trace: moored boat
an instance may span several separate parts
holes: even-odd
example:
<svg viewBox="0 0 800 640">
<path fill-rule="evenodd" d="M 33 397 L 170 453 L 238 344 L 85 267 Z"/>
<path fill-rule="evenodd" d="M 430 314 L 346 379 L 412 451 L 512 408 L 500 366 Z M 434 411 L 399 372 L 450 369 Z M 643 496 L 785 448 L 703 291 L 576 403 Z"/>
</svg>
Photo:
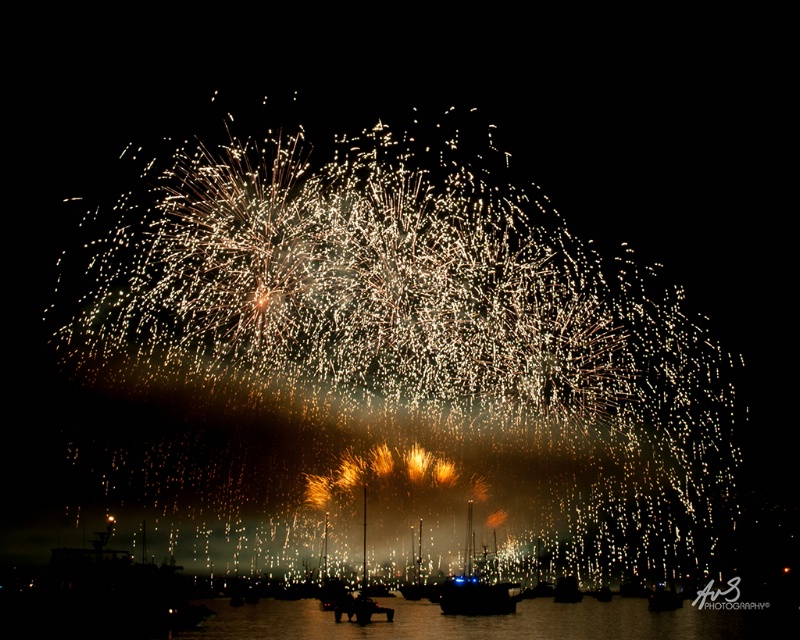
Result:
<svg viewBox="0 0 800 640">
<path fill-rule="evenodd" d="M 362 589 L 358 596 L 354 597 L 350 593 L 334 605 L 334 613 L 336 622 L 341 622 L 343 615 L 347 615 L 349 622 L 354 618 L 361 625 L 371 623 L 374 615 L 385 615 L 388 622 L 393 622 L 395 612 L 393 608 L 385 607 L 380 605 L 370 597 L 370 587 L 368 583 L 367 562 L 366 556 L 367 550 L 367 487 L 364 486 L 364 509 L 363 568 Z M 380 594 L 385 585 L 373 585 L 372 588 L 378 588 Z"/>
<path fill-rule="evenodd" d="M 469 578 L 458 576 L 449 579 L 440 587 L 438 600 L 443 614 L 477 616 L 512 614 L 516 612 L 517 604 L 521 599 L 519 583 L 501 582 L 492 584 L 482 581 L 475 576 Z"/>
<path fill-rule="evenodd" d="M 405 600 L 414 601 L 418 601 L 424 599 L 434 602 L 438 602 L 438 585 L 434 584 L 418 583 L 410 583 L 400 587 L 399 590 Z"/>
<path fill-rule="evenodd" d="M 472 571 L 472 508 L 473 504 L 470 499 L 468 514 L 468 528 L 466 556 L 466 565 L 464 575 L 452 576 L 437 589 L 438 600 L 443 614 L 478 616 L 511 614 L 516 612 L 517 603 L 521 600 L 521 584 L 504 581 L 492 581 L 489 577 L 475 575 Z"/>
<path fill-rule="evenodd" d="M 524 589 L 521 595 L 523 599 L 549 597 L 553 597 L 555 590 L 555 585 L 551 582 L 539 580 L 535 586 Z"/>
<path fill-rule="evenodd" d="M 651 611 L 670 611 L 683 607 L 683 594 L 677 591 L 673 588 L 668 588 L 663 584 L 658 584 L 651 592 L 648 597 L 648 609 Z"/>
<path fill-rule="evenodd" d="M 601 602 L 611 602 L 613 598 L 613 593 L 611 589 L 608 585 L 603 585 L 602 587 L 593 593 L 594 598 Z"/>
<path fill-rule="evenodd" d="M 422 519 L 419 520 L 419 554 L 416 560 L 415 578 L 413 582 L 409 582 L 399 587 L 399 591 L 406 600 L 413 601 L 418 601 L 424 598 L 428 598 L 431 591 L 429 585 L 423 584 L 421 572 L 422 562 Z M 414 554 L 414 539 L 412 534 L 412 557 Z"/>
<path fill-rule="evenodd" d="M 583 592 L 580 590 L 576 576 L 564 576 L 557 579 L 554 591 L 553 598 L 555 602 L 564 603 L 574 603 L 581 602 L 583 598 Z"/>
<path fill-rule="evenodd" d="M 129 552 L 109 548 L 115 521 L 109 516 L 106 531 L 97 533 L 91 548 L 73 548 L 63 547 L 52 549 L 50 563 L 35 586 L 10 596 L 4 603 L 21 615 L 38 620 L 40 636 L 58 633 L 68 619 L 73 629 L 79 628 L 81 637 L 106 637 L 110 634 L 118 638 L 157 637 L 195 628 L 216 614 L 207 607 L 193 603 L 191 580 L 179 574 L 182 568 L 173 562 L 162 565 L 136 563 Z"/>
</svg>

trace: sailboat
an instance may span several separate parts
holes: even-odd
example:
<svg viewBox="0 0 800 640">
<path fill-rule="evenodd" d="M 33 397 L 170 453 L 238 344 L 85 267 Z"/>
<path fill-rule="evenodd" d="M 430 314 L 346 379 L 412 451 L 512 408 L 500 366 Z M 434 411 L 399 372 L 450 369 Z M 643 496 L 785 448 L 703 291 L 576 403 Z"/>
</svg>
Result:
<svg viewBox="0 0 800 640">
<path fill-rule="evenodd" d="M 523 598 L 553 597 L 555 590 L 555 585 L 548 581 L 541 579 L 541 566 L 543 558 L 541 551 L 541 539 L 537 539 L 536 552 L 536 585 L 528 588 L 523 592 Z"/>
<path fill-rule="evenodd" d="M 331 577 L 328 572 L 328 546 L 329 514 L 326 513 L 325 520 L 325 529 L 323 558 L 322 579 L 318 597 L 320 604 L 320 608 L 324 611 L 335 611 L 337 607 L 343 605 L 347 606 L 353 599 L 346 584 L 339 578 Z"/>
<path fill-rule="evenodd" d="M 346 603 L 340 603 L 335 609 L 335 622 L 340 622 L 344 613 L 350 622 L 355 617 L 357 623 L 364 625 L 370 623 L 374 615 L 385 615 L 388 622 L 393 622 L 395 610 L 391 608 L 381 606 L 368 595 L 369 590 L 367 568 L 367 486 L 364 485 L 364 512 L 363 561 L 363 568 L 362 589 L 358 596 L 354 598 L 350 597 Z"/>
<path fill-rule="evenodd" d="M 602 577 L 602 583 L 599 589 L 593 593 L 595 599 L 601 602 L 611 602 L 613 598 L 613 593 L 609 585 L 609 564 L 607 559 L 609 555 L 608 546 L 605 534 L 601 539 L 601 545 L 602 555 L 605 560 L 603 564 Z"/>
<path fill-rule="evenodd" d="M 431 592 L 429 586 L 422 583 L 421 569 L 422 561 L 422 519 L 419 520 L 419 555 L 416 561 L 415 580 L 402 586 L 399 590 L 406 600 L 415 601 L 421 600 L 424 597 L 428 597 Z M 414 539 L 412 535 L 412 557 L 414 553 Z"/>
<path fill-rule="evenodd" d="M 472 522 L 473 503 L 470 499 L 468 513 L 468 529 L 467 546 L 465 555 L 466 565 L 464 575 L 449 577 L 439 590 L 439 603 L 443 613 L 450 615 L 466 615 L 475 616 L 512 614 L 516 612 L 516 606 L 520 599 L 520 584 L 502 581 L 492 582 L 487 577 L 473 573 L 472 564 L 474 549 Z"/>
</svg>

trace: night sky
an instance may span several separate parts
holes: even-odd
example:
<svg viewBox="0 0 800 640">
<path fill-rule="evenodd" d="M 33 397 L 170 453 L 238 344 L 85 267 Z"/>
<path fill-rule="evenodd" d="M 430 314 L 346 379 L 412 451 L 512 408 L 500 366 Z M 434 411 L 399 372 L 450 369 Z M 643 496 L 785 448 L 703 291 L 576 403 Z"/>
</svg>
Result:
<svg viewBox="0 0 800 640">
<path fill-rule="evenodd" d="M 160 420 L 179 422 L 183 406 L 166 393 L 157 401 L 123 401 L 78 388 L 57 369 L 49 342 L 53 317 L 68 312 L 73 292 L 67 284 L 56 293 L 57 261 L 65 249 L 74 248 L 84 212 L 109 208 L 138 179 L 118 167 L 120 153 L 129 143 L 151 145 L 162 139 L 217 136 L 226 114 L 232 114 L 239 135 L 257 135 L 267 112 L 270 126 L 303 126 L 314 157 L 326 157 L 334 134 L 359 132 L 380 120 L 401 131 L 416 114 L 436 121 L 452 107 L 468 114 L 473 108 L 495 126 L 495 145 L 509 152 L 514 173 L 541 186 L 574 234 L 611 254 L 626 242 L 641 264 L 660 263 L 668 280 L 685 287 L 687 308 L 707 317 L 715 339 L 746 362 L 737 382 L 737 407 L 748 416 L 736 422 L 743 460 L 736 485 L 744 508 L 796 515 L 796 456 L 790 400 L 794 396 L 791 372 L 796 353 L 791 276 L 793 199 L 789 186 L 789 109 L 778 57 L 757 54 L 739 41 L 689 35 L 679 48 L 673 40 L 645 38 L 590 47 L 574 56 L 565 42 L 553 48 L 499 39 L 382 56 L 380 38 L 346 42 L 332 54 L 334 43 L 298 44 L 304 55 L 276 44 L 240 51 L 212 46 L 163 47 L 132 39 L 67 30 L 56 40 L 55 54 L 41 67 L 28 60 L 14 72 L 7 123 L 11 234 L 7 235 L 8 309 L 7 413 L 2 487 L 5 508 L 0 559 L 3 564 L 19 561 L 19 531 L 31 529 L 25 540 L 47 553 L 62 540 L 65 493 L 83 482 L 96 487 L 96 477 L 65 481 L 64 441 L 103 437 L 132 428 L 151 436 Z"/>
</svg>

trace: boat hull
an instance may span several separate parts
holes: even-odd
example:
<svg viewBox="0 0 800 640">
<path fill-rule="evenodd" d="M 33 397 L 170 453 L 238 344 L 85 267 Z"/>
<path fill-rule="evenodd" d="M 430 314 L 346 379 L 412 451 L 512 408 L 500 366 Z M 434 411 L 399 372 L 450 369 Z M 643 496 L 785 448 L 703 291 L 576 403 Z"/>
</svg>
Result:
<svg viewBox="0 0 800 640">
<path fill-rule="evenodd" d="M 503 615 L 516 613 L 517 604 L 520 598 L 514 591 L 516 585 L 509 583 L 490 584 L 465 581 L 461 582 L 453 580 L 446 583 L 442 587 L 440 594 L 439 603 L 443 614 L 452 615 L 484 616 L 489 615 Z"/>
</svg>

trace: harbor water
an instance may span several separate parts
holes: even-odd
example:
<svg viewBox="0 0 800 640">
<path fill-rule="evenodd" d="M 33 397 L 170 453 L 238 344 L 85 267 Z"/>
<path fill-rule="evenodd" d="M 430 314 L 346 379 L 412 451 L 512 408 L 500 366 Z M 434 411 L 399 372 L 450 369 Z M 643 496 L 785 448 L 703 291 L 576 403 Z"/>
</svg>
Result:
<svg viewBox="0 0 800 640">
<path fill-rule="evenodd" d="M 762 639 L 786 637 L 791 625 L 797 625 L 796 612 L 771 609 L 752 610 L 698 609 L 688 600 L 684 607 L 670 611 L 648 611 L 647 599 L 615 597 L 609 602 L 601 602 L 589 596 L 578 603 L 556 603 L 550 598 L 523 599 L 518 605 L 516 613 L 496 616 L 444 616 L 439 606 L 427 600 L 409 601 L 399 596 L 374 599 L 382 606 L 395 609 L 394 621 L 388 622 L 384 616 L 374 618 L 370 624 L 360 625 L 345 618 L 337 624 L 333 612 L 322 611 L 316 599 L 286 600 L 263 598 L 256 603 L 233 608 L 225 598 L 198 601 L 210 607 L 217 614 L 198 628 L 176 634 L 174 640 L 268 640 L 273 638 L 315 640 L 345 640 L 371 638 L 391 638 L 397 640 L 462 640 L 474 638 L 488 639 L 565 640 L 713 640 Z"/>
</svg>

